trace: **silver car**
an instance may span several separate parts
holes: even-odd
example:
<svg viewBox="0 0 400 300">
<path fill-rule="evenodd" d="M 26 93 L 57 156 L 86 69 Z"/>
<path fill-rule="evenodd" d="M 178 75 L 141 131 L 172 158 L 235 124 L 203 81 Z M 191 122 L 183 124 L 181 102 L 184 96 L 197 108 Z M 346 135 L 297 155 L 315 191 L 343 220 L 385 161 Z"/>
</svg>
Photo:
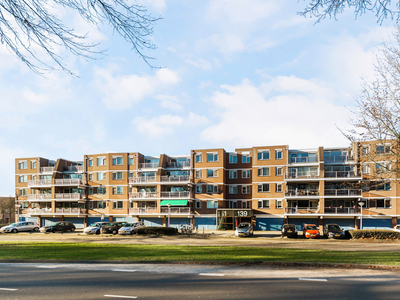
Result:
<svg viewBox="0 0 400 300">
<path fill-rule="evenodd" d="M 89 226 L 89 227 L 84 228 L 83 233 L 88 234 L 100 234 L 103 224 L 107 223 L 109 222 L 97 222 L 90 225 Z"/>
<path fill-rule="evenodd" d="M 118 234 L 124 235 L 125 234 L 130 234 L 132 235 L 136 233 L 139 228 L 145 227 L 145 224 L 142 222 L 136 222 L 132 223 L 128 223 L 126 224 L 118 230 Z"/>
<path fill-rule="evenodd" d="M 16 233 L 26 231 L 35 231 L 35 232 L 39 231 L 39 225 L 34 222 L 16 222 L 0 228 L 0 232 L 5 233 Z"/>
<path fill-rule="evenodd" d="M 235 236 L 239 237 L 240 236 L 250 236 L 254 233 L 252 225 L 249 223 L 240 223 L 236 228 L 235 232 Z"/>
</svg>

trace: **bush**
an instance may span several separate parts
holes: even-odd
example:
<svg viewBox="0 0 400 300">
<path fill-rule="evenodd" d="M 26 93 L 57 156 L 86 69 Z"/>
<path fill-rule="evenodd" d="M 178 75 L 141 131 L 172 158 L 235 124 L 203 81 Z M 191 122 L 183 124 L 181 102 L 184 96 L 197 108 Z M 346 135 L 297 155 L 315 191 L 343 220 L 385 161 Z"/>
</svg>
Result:
<svg viewBox="0 0 400 300">
<path fill-rule="evenodd" d="M 138 229 L 137 234 L 144 234 L 163 235 L 172 235 L 177 234 L 178 231 L 177 228 L 169 227 L 144 227 Z"/>
<path fill-rule="evenodd" d="M 392 231 L 393 230 L 373 229 L 365 229 L 361 230 L 353 230 L 349 231 L 353 239 L 388 239 L 392 240 L 396 239 L 400 239 L 400 232 Z"/>
</svg>

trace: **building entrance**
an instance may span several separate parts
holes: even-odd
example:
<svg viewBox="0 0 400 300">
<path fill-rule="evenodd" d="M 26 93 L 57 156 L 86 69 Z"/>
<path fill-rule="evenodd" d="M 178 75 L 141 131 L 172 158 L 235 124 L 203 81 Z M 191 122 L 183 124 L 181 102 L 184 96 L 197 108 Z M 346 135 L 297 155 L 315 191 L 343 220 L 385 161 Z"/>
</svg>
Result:
<svg viewBox="0 0 400 300">
<path fill-rule="evenodd" d="M 250 209 L 217 209 L 217 229 L 220 230 L 235 230 L 236 226 L 241 223 L 244 222 L 252 223 L 253 219 L 253 211 Z"/>
</svg>

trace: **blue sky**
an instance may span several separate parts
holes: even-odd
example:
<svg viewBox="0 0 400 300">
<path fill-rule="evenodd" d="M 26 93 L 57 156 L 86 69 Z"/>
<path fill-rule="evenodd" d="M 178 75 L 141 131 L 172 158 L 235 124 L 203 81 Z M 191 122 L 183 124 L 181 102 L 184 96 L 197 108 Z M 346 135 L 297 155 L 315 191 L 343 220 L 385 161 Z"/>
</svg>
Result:
<svg viewBox="0 0 400 300">
<path fill-rule="evenodd" d="M 107 56 L 100 60 L 88 61 L 68 55 L 58 48 L 59 53 L 66 56 L 65 63 L 81 77 L 75 78 L 61 72 L 52 72 L 45 78 L 33 74 L 0 44 L 0 195 L 14 194 L 14 158 L 39 156 L 51 159 L 62 158 L 81 161 L 83 154 L 109 152 L 140 152 L 146 155 L 157 155 L 164 153 L 171 155 L 188 154 L 190 149 L 221 148 L 231 151 L 237 148 L 265 145 L 288 144 L 292 148 L 309 148 L 321 146 L 344 146 L 348 144 L 337 128 L 348 128 L 350 112 L 361 89 L 361 77 L 373 77 L 373 63 L 380 44 L 391 37 L 394 30 L 394 22 L 386 21 L 380 26 L 373 15 L 361 16 L 356 21 L 352 11 L 348 11 L 339 16 L 337 21 L 326 20 L 314 25 L 315 20 L 298 16 L 297 12 L 304 8 L 306 2 L 293 0 L 203 0 L 141 0 L 137 3 L 147 6 L 150 13 L 164 17 L 155 25 L 153 39 L 158 48 L 146 54 L 156 57 L 155 65 L 165 67 L 161 69 L 150 69 L 119 36 L 115 35 L 107 28 L 91 28 L 73 15 L 66 14 L 62 17 L 83 32 L 88 31 L 92 42 L 102 41 L 101 47 L 108 49 Z"/>
</svg>

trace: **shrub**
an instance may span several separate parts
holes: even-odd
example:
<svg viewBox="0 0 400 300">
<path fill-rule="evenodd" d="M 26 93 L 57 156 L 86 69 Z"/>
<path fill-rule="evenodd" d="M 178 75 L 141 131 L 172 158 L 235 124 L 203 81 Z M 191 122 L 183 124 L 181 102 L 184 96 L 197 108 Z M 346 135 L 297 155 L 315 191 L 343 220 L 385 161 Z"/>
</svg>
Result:
<svg viewBox="0 0 400 300">
<path fill-rule="evenodd" d="M 138 229 L 137 234 L 144 234 L 163 235 L 172 235 L 177 234 L 178 231 L 177 228 L 169 227 L 144 227 Z"/>
<path fill-rule="evenodd" d="M 400 232 L 392 231 L 393 230 L 373 229 L 365 229 L 361 230 L 353 230 L 349 231 L 353 239 L 392 239 L 390 240 L 396 239 L 400 239 Z"/>
</svg>

